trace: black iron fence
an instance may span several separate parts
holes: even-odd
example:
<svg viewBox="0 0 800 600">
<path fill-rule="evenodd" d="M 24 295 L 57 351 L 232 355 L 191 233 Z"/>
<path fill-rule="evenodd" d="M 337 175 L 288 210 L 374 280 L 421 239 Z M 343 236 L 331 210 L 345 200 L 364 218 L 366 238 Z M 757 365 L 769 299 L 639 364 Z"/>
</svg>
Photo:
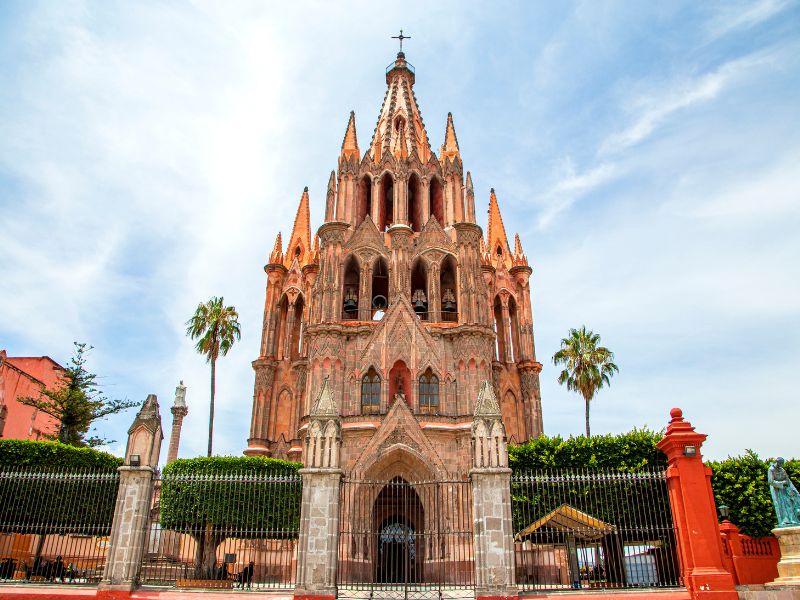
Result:
<svg viewBox="0 0 800 600">
<path fill-rule="evenodd" d="M 607 589 L 668 587 L 680 585 L 675 534 L 667 490 L 664 468 L 628 473 L 603 470 L 551 470 L 513 476 L 511 485 L 517 584 L 523 589 Z"/>
<path fill-rule="evenodd" d="M 474 583 L 472 500 L 470 481 L 439 481 L 410 483 L 399 477 L 389 481 L 344 480 L 340 491 L 338 586 L 343 597 L 371 597 L 375 590 L 404 597 L 441 596 L 444 589 L 452 598 L 455 590 L 472 590 Z"/>
<path fill-rule="evenodd" d="M 0 468 L 0 583 L 33 582 L 75 584 L 97 584 L 103 575 L 120 476 L 115 470 L 73 469 L 68 470 L 16 469 Z"/>
<path fill-rule="evenodd" d="M 296 574 L 296 552 L 299 527 L 302 484 L 299 475 L 278 475 L 240 473 L 211 475 L 166 475 L 155 482 L 155 490 L 145 555 L 139 578 L 141 584 L 194 588 L 288 589 L 294 586 Z"/>
</svg>

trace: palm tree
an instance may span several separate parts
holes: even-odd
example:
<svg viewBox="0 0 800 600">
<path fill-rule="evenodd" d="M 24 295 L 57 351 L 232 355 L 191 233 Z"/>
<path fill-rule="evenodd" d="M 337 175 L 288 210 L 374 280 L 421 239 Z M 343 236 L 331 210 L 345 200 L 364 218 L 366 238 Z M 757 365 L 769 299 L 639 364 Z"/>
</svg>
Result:
<svg viewBox="0 0 800 600">
<path fill-rule="evenodd" d="M 208 450 L 208 456 L 212 456 L 212 447 L 215 393 L 215 368 L 217 357 L 226 355 L 236 340 L 240 339 L 241 334 L 237 310 L 231 306 L 226 307 L 222 297 L 212 297 L 208 302 L 199 304 L 193 316 L 186 322 L 187 334 L 193 340 L 199 338 L 195 347 L 198 352 L 204 355 L 211 366 L 211 387 Z"/>
<path fill-rule="evenodd" d="M 614 362 L 614 354 L 607 348 L 598 345 L 601 337 L 583 326 L 579 329 L 570 329 L 568 338 L 561 339 L 561 348 L 553 357 L 553 362 L 557 365 L 562 364 L 566 367 L 559 373 L 558 382 L 562 385 L 566 384 L 568 390 L 580 392 L 585 401 L 585 418 L 586 436 L 590 437 L 590 422 L 589 417 L 590 403 L 599 389 L 610 384 L 610 378 L 620 370 Z"/>
</svg>

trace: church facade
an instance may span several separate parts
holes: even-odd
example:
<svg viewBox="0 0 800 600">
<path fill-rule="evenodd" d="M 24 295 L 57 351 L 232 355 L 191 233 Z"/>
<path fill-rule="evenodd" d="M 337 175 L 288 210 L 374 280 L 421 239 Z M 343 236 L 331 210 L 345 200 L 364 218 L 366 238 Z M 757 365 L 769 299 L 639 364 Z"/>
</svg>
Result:
<svg viewBox="0 0 800 600">
<path fill-rule="evenodd" d="M 499 403 L 507 440 L 519 443 L 543 433 L 539 375 L 534 343 L 530 268 L 518 235 L 510 246 L 494 189 L 490 192 L 486 235 L 476 221 L 475 196 L 470 172 L 464 170 L 452 115 L 448 116 L 438 156 L 432 149 L 414 92 L 415 72 L 401 51 L 386 73 L 387 90 L 372 138 L 363 152 L 359 146 L 354 113 L 350 114 L 335 173 L 331 172 L 325 202 L 325 220 L 312 236 L 308 188 L 302 194 L 291 235 L 285 245 L 279 233 L 266 266 L 267 281 L 260 354 L 254 362 L 255 380 L 250 435 L 245 453 L 308 462 L 305 453 L 310 411 L 325 384 L 333 396 L 341 424 L 340 465 L 345 474 L 355 477 L 416 481 L 465 476 L 470 469 L 473 416 L 481 382 L 491 381 Z"/>
</svg>

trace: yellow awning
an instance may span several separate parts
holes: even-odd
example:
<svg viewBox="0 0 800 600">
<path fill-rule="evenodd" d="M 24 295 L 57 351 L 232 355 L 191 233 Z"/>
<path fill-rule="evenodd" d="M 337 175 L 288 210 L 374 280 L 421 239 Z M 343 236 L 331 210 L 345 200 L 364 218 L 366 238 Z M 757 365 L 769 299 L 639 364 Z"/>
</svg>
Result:
<svg viewBox="0 0 800 600">
<path fill-rule="evenodd" d="M 567 533 L 571 533 L 577 538 L 587 540 L 596 540 L 616 531 L 616 526 L 605 522 L 566 504 L 563 504 L 525 528 L 515 536 L 515 541 L 520 541 L 528 535 L 543 527 L 549 527 Z"/>
</svg>

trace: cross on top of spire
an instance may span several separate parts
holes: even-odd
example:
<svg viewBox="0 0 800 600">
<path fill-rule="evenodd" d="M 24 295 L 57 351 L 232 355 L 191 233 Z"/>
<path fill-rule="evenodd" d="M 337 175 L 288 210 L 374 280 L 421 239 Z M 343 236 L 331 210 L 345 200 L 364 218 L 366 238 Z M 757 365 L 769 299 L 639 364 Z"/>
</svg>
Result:
<svg viewBox="0 0 800 600">
<path fill-rule="evenodd" d="M 402 50 L 403 40 L 406 39 L 411 39 L 411 36 L 405 36 L 403 35 L 403 31 L 401 28 L 399 36 L 392 36 L 392 39 L 397 39 L 399 40 L 400 48 L 400 53 L 402 53 L 403 49 Z"/>
</svg>

